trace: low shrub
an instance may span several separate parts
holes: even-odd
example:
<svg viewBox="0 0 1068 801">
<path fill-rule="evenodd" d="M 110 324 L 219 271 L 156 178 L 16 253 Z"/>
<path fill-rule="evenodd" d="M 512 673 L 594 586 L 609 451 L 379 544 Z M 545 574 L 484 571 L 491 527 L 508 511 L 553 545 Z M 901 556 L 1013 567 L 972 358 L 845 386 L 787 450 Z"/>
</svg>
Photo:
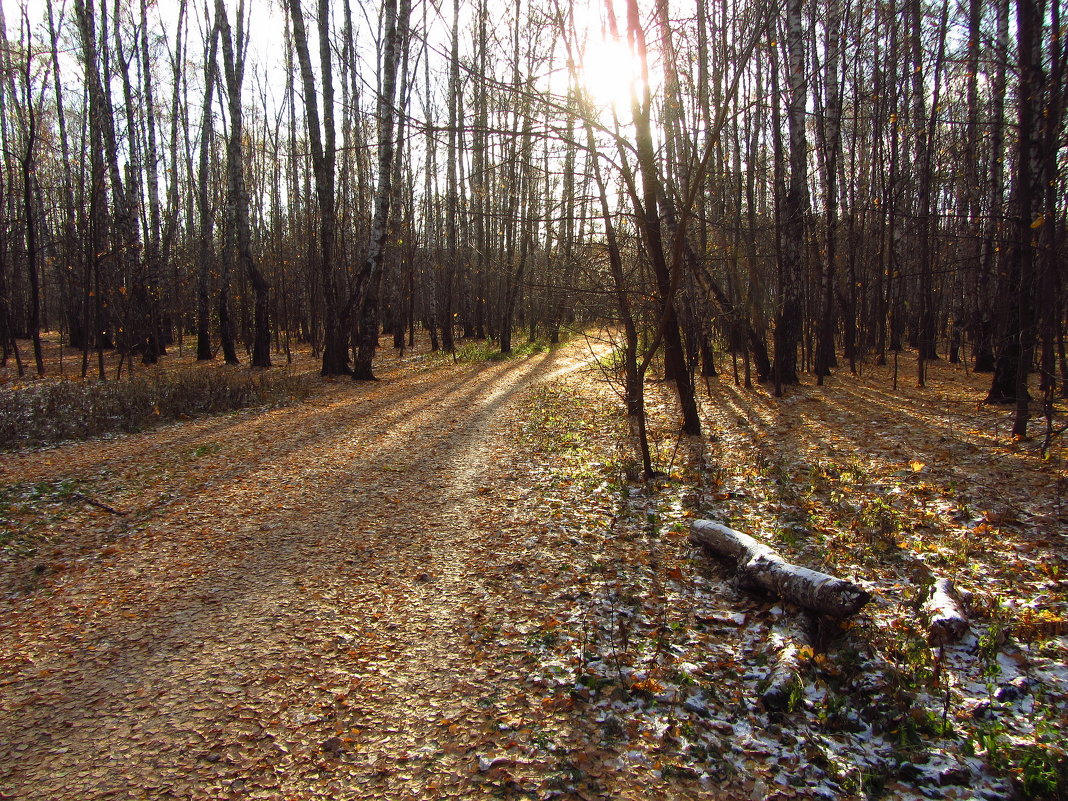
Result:
<svg viewBox="0 0 1068 801">
<path fill-rule="evenodd" d="M 0 447 L 7 448 L 89 438 L 110 433 L 138 431 L 159 423 L 254 406 L 303 400 L 312 393 L 315 383 L 312 373 L 299 374 L 282 370 L 252 371 L 246 368 L 202 367 L 160 373 L 131 380 L 102 382 L 68 380 L 40 382 L 0 390 Z"/>
</svg>

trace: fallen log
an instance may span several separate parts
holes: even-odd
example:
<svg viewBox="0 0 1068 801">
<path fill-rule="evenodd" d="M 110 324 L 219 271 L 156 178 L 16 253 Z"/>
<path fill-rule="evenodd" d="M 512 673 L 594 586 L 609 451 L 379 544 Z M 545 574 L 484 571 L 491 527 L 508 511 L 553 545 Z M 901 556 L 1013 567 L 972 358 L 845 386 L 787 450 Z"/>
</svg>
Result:
<svg viewBox="0 0 1068 801">
<path fill-rule="evenodd" d="M 691 538 L 717 554 L 734 560 L 737 569 L 739 582 L 744 587 L 760 590 L 818 613 L 838 618 L 852 616 L 870 600 L 870 594 L 852 582 L 787 562 L 776 551 L 752 537 L 712 521 L 698 520 L 691 525 Z"/>
<path fill-rule="evenodd" d="M 766 686 L 761 695 L 761 702 L 766 710 L 778 712 L 790 711 L 796 699 L 802 696 L 803 686 L 801 675 L 802 649 L 809 645 L 808 638 L 797 621 L 788 621 L 782 628 L 772 632 L 771 643 L 776 651 L 771 670 L 766 680 Z"/>
<path fill-rule="evenodd" d="M 947 645 L 958 641 L 968 632 L 970 625 L 956 590 L 950 579 L 940 578 L 933 583 L 930 594 L 922 609 L 928 618 L 928 643 L 933 646 Z"/>
</svg>

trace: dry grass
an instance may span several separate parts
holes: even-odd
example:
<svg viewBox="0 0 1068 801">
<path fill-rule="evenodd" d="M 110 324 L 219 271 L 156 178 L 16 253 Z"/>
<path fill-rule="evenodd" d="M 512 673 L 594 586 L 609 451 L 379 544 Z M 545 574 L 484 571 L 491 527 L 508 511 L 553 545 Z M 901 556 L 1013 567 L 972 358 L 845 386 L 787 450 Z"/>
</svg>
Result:
<svg viewBox="0 0 1068 801">
<path fill-rule="evenodd" d="M 58 334 L 44 334 L 45 375 L 37 378 L 29 341 L 19 343 L 25 375 L 20 378 L 13 356 L 0 371 L 0 448 L 14 448 L 89 438 L 113 433 L 139 431 L 161 423 L 256 406 L 302 401 L 315 391 L 317 362 L 307 346 L 292 350 L 288 365 L 285 354 L 273 354 L 277 367 L 266 371 L 242 365 L 226 365 L 219 359 L 209 362 L 197 362 L 191 347 L 175 348 L 156 365 L 147 366 L 124 360 L 115 351 L 105 352 L 105 379 L 100 381 L 95 354 L 91 354 L 88 376 L 81 377 L 81 352 L 58 344 Z"/>
</svg>

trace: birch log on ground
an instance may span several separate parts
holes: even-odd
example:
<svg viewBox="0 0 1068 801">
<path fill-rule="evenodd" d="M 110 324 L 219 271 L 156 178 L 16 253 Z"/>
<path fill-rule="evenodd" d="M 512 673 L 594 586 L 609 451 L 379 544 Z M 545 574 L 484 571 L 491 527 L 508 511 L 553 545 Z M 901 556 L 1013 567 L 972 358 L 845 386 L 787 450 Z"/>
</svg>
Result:
<svg viewBox="0 0 1068 801">
<path fill-rule="evenodd" d="M 760 590 L 818 613 L 843 618 L 853 615 L 870 600 L 870 594 L 851 582 L 817 571 L 789 563 L 771 548 L 748 535 L 712 521 L 698 520 L 691 525 L 691 538 L 717 554 L 733 560 L 737 568 L 739 581 L 745 587 Z"/>
<path fill-rule="evenodd" d="M 951 581 L 944 578 L 938 578 L 932 587 L 930 595 L 924 605 L 923 610 L 929 619 L 928 628 L 928 642 L 933 646 L 950 644 L 959 640 L 969 629 L 969 623 L 956 590 Z"/>
<path fill-rule="evenodd" d="M 796 620 L 789 620 L 772 632 L 771 643 L 775 650 L 772 666 L 767 678 L 767 685 L 761 695 L 761 703 L 768 711 L 788 711 L 795 696 L 802 689 L 801 668 L 801 651 L 806 646 L 810 646 L 808 637 Z"/>
</svg>

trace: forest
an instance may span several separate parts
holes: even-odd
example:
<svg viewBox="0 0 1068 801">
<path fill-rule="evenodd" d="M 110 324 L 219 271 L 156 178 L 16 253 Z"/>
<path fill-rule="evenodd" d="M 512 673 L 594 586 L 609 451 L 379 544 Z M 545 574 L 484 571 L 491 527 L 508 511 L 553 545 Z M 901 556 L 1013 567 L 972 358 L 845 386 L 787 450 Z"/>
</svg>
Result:
<svg viewBox="0 0 1068 801">
<path fill-rule="evenodd" d="M 0 666 L 0 798 L 650 798 L 1060 798 L 1068 796 L 1068 552 L 1065 548 L 1068 276 L 1068 32 L 1058 0 L 785 0 L 0 0 Z"/>
</svg>

